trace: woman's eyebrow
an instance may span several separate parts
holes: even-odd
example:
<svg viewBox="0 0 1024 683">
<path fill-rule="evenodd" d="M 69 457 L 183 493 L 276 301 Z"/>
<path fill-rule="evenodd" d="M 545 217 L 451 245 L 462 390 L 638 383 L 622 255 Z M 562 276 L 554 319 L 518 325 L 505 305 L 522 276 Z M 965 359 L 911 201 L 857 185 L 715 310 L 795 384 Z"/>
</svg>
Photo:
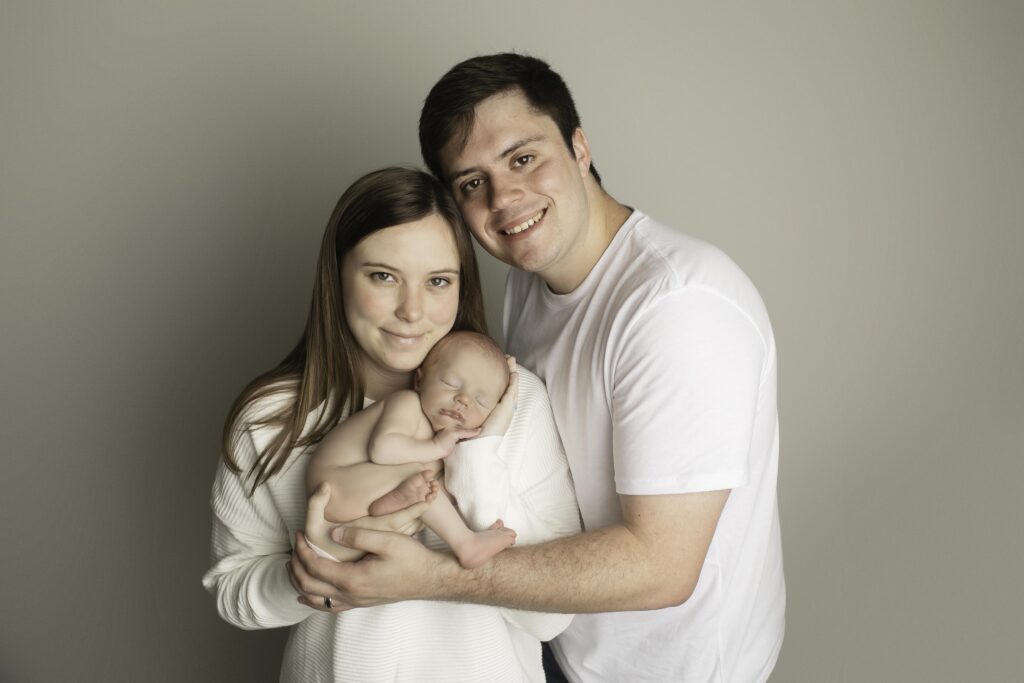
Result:
<svg viewBox="0 0 1024 683">
<path fill-rule="evenodd" d="M 367 261 L 360 264 L 360 267 L 367 268 L 378 268 L 397 272 L 401 272 L 401 269 L 387 263 Z M 457 275 L 461 272 L 457 266 L 453 268 L 443 268 L 429 271 L 430 275 L 442 274 Z"/>
</svg>

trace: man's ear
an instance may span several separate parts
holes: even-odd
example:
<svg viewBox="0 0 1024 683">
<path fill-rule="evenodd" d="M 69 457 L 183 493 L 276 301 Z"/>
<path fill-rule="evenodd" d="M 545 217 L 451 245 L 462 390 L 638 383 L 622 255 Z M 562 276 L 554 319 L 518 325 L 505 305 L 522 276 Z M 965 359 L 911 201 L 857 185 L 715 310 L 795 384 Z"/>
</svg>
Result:
<svg viewBox="0 0 1024 683">
<path fill-rule="evenodd" d="M 572 147 L 581 176 L 585 177 L 589 174 L 591 162 L 591 157 L 589 143 L 584 132 L 581 127 L 577 127 L 574 132 L 572 138 Z"/>
</svg>

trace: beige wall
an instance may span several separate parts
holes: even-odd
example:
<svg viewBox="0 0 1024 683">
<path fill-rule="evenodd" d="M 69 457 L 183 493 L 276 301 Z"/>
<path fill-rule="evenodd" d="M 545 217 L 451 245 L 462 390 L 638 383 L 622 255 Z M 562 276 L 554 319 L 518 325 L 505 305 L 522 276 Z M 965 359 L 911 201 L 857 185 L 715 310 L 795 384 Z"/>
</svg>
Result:
<svg viewBox="0 0 1024 683">
<path fill-rule="evenodd" d="M 367 2 L 52 2 L 0 0 L 0 423 L 2 427 L 0 633 L 0 681 L 275 681 L 283 633 L 243 633 L 221 623 L 198 581 L 207 563 L 208 495 L 224 411 L 244 383 L 290 348 L 304 319 L 319 236 L 335 198 L 356 175 L 384 164 L 419 161 L 415 128 L 420 104 L 432 82 L 460 58 L 512 47 L 549 59 L 573 87 L 605 186 L 619 199 L 723 247 L 751 274 L 769 304 L 780 348 L 783 454 L 780 490 L 789 597 L 787 640 L 774 681 L 1003 681 L 1019 677 L 1024 543 L 1018 524 L 1024 468 L 1024 236 L 1024 12 L 1018 2 L 751 3 L 747 10 L 700 3 L 469 3 Z M 502 271 L 491 260 L 485 264 L 492 320 L 498 320 Z"/>
</svg>

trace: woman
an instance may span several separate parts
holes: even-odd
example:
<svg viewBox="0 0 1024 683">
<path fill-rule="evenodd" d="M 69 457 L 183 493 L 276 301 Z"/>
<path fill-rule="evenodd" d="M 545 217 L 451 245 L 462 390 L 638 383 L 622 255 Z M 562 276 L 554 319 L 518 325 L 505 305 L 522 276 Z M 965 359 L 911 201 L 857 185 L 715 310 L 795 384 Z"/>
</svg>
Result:
<svg viewBox="0 0 1024 683">
<path fill-rule="evenodd" d="M 245 629 L 292 626 L 282 668 L 282 681 L 501 680 L 543 680 L 539 640 L 551 638 L 568 625 L 568 616 L 536 614 L 485 606 L 416 601 L 345 612 L 317 603 L 313 608 L 300 604 L 286 567 L 293 540 L 305 521 L 304 470 L 311 450 L 351 409 L 411 386 L 413 373 L 431 347 L 452 329 L 484 330 L 482 297 L 472 244 L 453 202 L 438 181 L 420 171 L 392 168 L 365 175 L 342 195 L 328 223 L 321 249 L 309 318 L 301 341 L 279 366 L 253 380 L 237 400 L 226 422 L 223 458 L 213 488 L 212 566 L 202 582 L 216 596 L 219 614 L 227 621 Z M 504 495 L 489 498 L 476 515 L 471 504 L 464 511 L 467 517 L 502 518 L 525 544 L 579 531 L 579 522 L 567 467 L 543 387 L 533 375 L 520 372 L 518 409 L 506 436 L 467 442 L 451 457 L 464 462 L 464 481 L 496 483 Z M 408 526 L 409 513 L 398 512 L 392 519 L 365 519 L 363 523 Z M 420 538 L 433 547 L 444 547 L 437 538 L 423 531 Z"/>
</svg>

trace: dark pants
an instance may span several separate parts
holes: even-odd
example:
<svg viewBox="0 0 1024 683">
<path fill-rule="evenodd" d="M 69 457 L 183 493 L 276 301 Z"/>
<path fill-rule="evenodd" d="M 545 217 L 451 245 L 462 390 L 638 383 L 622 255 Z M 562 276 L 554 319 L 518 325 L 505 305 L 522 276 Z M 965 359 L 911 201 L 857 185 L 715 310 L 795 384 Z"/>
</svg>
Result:
<svg viewBox="0 0 1024 683">
<path fill-rule="evenodd" d="M 547 683 L 569 683 L 563 672 L 560 669 L 548 642 L 542 642 L 542 664 Z"/>
</svg>

